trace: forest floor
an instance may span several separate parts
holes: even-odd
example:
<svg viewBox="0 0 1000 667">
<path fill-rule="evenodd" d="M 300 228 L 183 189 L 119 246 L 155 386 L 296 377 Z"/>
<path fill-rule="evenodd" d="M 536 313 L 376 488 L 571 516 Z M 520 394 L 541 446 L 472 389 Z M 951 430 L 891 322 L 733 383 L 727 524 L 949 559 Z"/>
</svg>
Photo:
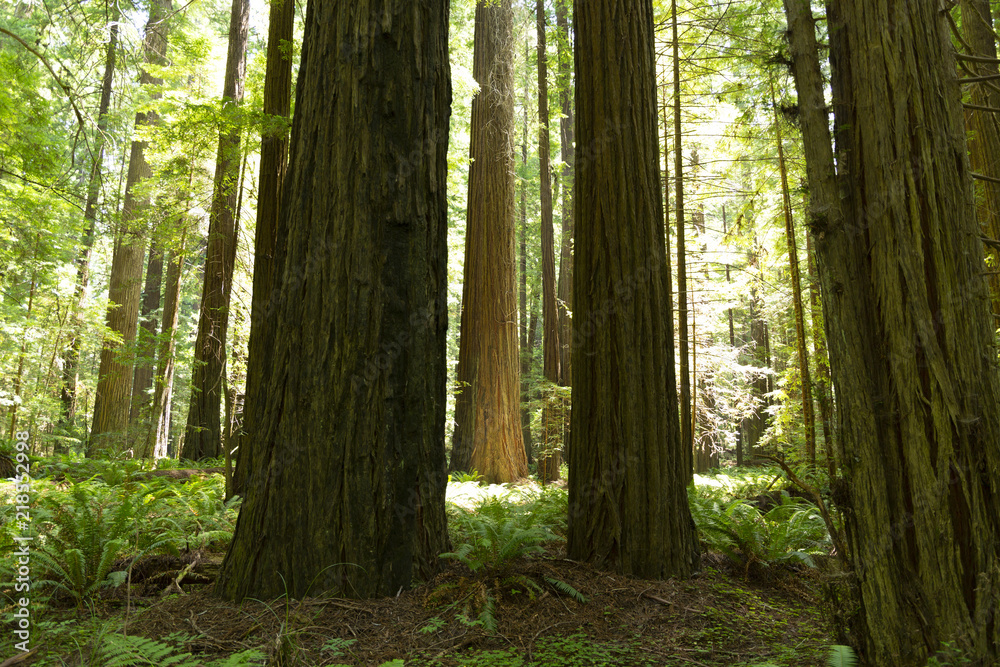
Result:
<svg viewBox="0 0 1000 667">
<path fill-rule="evenodd" d="M 207 661 L 255 647 L 271 657 L 268 665 L 442 665 L 661 665 L 822 666 L 834 637 L 829 614 L 821 598 L 822 576 L 816 569 L 774 570 L 748 578 L 719 556 L 704 554 L 701 573 L 687 580 L 645 581 L 599 571 L 551 550 L 541 557 L 527 558 L 517 563 L 516 572 L 541 583 L 547 578 L 566 582 L 588 599 L 584 604 L 553 589 L 529 596 L 522 586 L 500 586 L 472 579 L 465 567 L 453 562 L 434 579 L 391 598 L 370 600 L 324 599 L 228 602 L 212 596 L 208 588 L 222 556 L 208 553 L 192 574 L 201 585 L 182 584 L 187 592 L 162 599 L 135 597 L 126 633 L 159 639 L 180 631 L 188 635 L 184 649 Z M 495 630 L 463 619 L 453 601 L 487 591 L 494 600 Z M 96 614 L 121 617 L 124 600 L 105 600 Z M 87 664 L 78 658 L 62 664 Z"/>
</svg>

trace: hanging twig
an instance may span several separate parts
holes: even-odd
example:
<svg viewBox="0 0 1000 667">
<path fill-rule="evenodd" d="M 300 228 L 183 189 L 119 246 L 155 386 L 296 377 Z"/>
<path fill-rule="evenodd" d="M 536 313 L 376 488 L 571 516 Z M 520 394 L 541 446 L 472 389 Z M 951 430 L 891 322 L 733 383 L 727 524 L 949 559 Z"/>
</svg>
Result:
<svg viewBox="0 0 1000 667">
<path fill-rule="evenodd" d="M 4 34 L 14 39 L 18 42 L 27 50 L 38 58 L 50 73 L 56 82 L 66 95 L 67 99 L 75 113 L 80 127 L 84 128 L 85 124 L 83 115 L 77 107 L 70 89 L 68 85 L 63 82 L 44 56 L 27 43 L 22 38 L 6 29 L 0 27 L 0 33 Z"/>
</svg>

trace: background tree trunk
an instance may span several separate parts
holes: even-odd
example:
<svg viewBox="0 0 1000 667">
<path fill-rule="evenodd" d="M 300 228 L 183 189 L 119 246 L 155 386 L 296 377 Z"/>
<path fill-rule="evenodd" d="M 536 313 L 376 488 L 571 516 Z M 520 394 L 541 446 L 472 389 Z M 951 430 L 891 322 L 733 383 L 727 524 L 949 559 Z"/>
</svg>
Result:
<svg viewBox="0 0 1000 667">
<path fill-rule="evenodd" d="M 116 233 L 109 285 L 109 305 L 106 322 L 109 329 L 121 338 L 120 342 L 106 340 L 102 348 L 88 453 L 92 455 L 103 448 L 124 449 L 126 432 L 129 424 L 133 370 L 128 348 L 135 341 L 139 308 L 143 262 L 150 223 L 147 219 L 149 201 L 135 195 L 135 188 L 142 180 L 150 177 L 152 172 L 145 158 L 146 141 L 132 141 L 130 154 L 121 227 Z M 151 4 L 145 35 L 144 57 L 145 63 L 161 66 L 166 64 L 167 26 L 165 20 L 172 10 L 171 0 L 155 0 Z M 158 122 L 156 114 L 150 111 L 137 114 L 135 123 L 137 128 Z M 163 81 L 143 70 L 140 81 L 141 85 L 160 85 Z M 152 93 L 152 99 L 158 98 L 160 93 Z"/>
<path fill-rule="evenodd" d="M 89 294 L 90 262 L 96 229 L 97 207 L 101 188 L 106 129 L 116 63 L 119 26 L 116 13 L 111 18 L 98 114 L 97 132 L 95 136 L 95 156 L 88 185 L 84 216 L 86 231 L 81 239 L 79 255 L 77 262 L 77 280 L 75 290 L 70 338 L 63 359 L 63 382 L 61 393 L 63 423 L 69 428 L 73 428 L 76 418 L 76 398 L 80 351 L 82 343 L 84 324 L 81 316 Z"/>
<path fill-rule="evenodd" d="M 528 474 L 519 411 L 519 374 L 514 265 L 514 214 L 513 27 L 511 0 L 478 3 L 475 18 L 474 77 L 481 87 L 472 105 L 468 207 L 459 359 L 456 376 L 461 388 L 456 398 L 451 470 L 479 471 L 491 483 L 511 482 Z"/>
<path fill-rule="evenodd" d="M 560 326 L 559 340 L 561 348 L 560 359 L 560 386 L 572 386 L 571 360 L 572 340 L 573 225 L 574 171 L 575 157 L 572 67 L 573 46 L 570 34 L 569 10 L 572 4 L 570 0 L 556 0 L 557 39 L 559 64 L 558 88 L 561 101 L 561 113 L 560 124 L 562 168 L 560 174 L 562 186 L 562 223 L 558 286 L 558 294 Z"/>
<path fill-rule="evenodd" d="M 275 255 L 279 240 L 288 231 L 281 226 L 280 209 L 282 189 L 287 167 L 288 151 L 287 121 L 291 111 L 292 55 L 288 47 L 294 40 L 295 3 L 291 0 L 275 0 L 270 5 L 267 53 L 263 98 L 263 112 L 272 121 L 262 133 L 257 208 L 257 220 L 254 244 L 253 294 L 251 308 L 251 326 L 248 350 L 244 415 L 262 409 L 266 402 L 266 389 L 262 383 L 264 368 L 275 334 L 269 326 L 268 309 L 275 307 Z M 243 494 L 247 480 L 254 470 L 253 437 L 246 437 L 246 421 L 244 417 L 244 427 L 236 436 L 236 466 L 232 483 L 232 493 Z"/>
<path fill-rule="evenodd" d="M 850 553 L 861 597 L 860 635 L 863 660 L 870 665 L 922 666 L 947 640 L 975 664 L 995 664 L 1000 654 L 1000 577 L 1000 412 L 1000 390 L 988 293 L 971 188 L 960 99 L 947 24 L 934 3 L 891 4 L 885 0 L 842 0 L 829 6 L 839 193 L 836 185 L 811 15 L 806 2 L 786 0 L 812 198 L 810 217 L 822 282 L 832 371 L 837 390 L 848 497 L 843 500 Z"/>
<path fill-rule="evenodd" d="M 237 207 L 240 158 L 240 126 L 224 126 L 219 140 L 199 322 L 192 372 L 192 388 L 182 454 L 182 458 L 196 460 L 221 455 L 222 431 L 220 412 L 225 364 L 229 312 L 238 228 Z M 243 101 L 250 0 L 233 0 L 229 34 L 229 45 L 223 93 L 223 123 L 236 123 L 236 111 Z"/>
<path fill-rule="evenodd" d="M 536 13 L 539 129 L 539 166 L 540 170 L 542 282 L 543 320 L 543 374 L 546 380 L 554 385 L 560 381 L 560 358 L 559 323 L 556 296 L 556 282 L 550 152 L 546 39 L 546 14 L 543 0 L 536 0 Z M 542 425 L 542 444 L 538 457 L 538 475 L 543 484 L 560 478 L 561 453 L 563 425 L 562 404 L 557 395 L 548 392 L 543 406 Z"/>
<path fill-rule="evenodd" d="M 268 318 L 275 337 L 263 378 L 270 401 L 248 416 L 256 469 L 267 472 L 251 476 L 233 540 L 221 570 L 216 590 L 230 598 L 316 595 L 326 591 L 355 598 L 395 594 L 415 576 L 427 579 L 438 569 L 438 554 L 449 547 L 443 503 L 447 478 L 444 446 L 447 304 L 447 151 L 450 93 L 446 1 L 377 0 L 371 3 L 309 3 L 287 175 L 279 227 L 289 232 L 280 238 L 274 266 L 276 297 Z"/>
<path fill-rule="evenodd" d="M 574 334 L 572 438 L 570 449 L 568 556 L 624 573 L 651 578 L 688 575 L 698 564 L 698 544 L 685 490 L 690 468 L 685 469 L 678 422 L 675 388 L 667 386 L 668 368 L 674 364 L 666 313 L 664 237 L 657 129 L 653 15 L 651 0 L 578 0 L 576 4 L 577 128 L 579 141 L 590 147 L 605 137 L 600 149 L 577 170 Z M 606 30 L 613 25 L 619 38 L 608 40 Z"/>
<path fill-rule="evenodd" d="M 130 422 L 135 425 L 149 416 L 149 409 L 152 403 L 149 391 L 153 383 L 154 369 L 156 365 L 155 357 L 157 349 L 157 313 L 161 304 L 161 292 L 163 277 L 163 250 L 154 230 L 149 252 L 139 317 L 141 330 L 137 347 L 137 358 L 134 371 L 132 393 L 132 405 L 130 413 Z M 146 438 L 144 429 L 136 438 L 129 437 L 130 444 L 139 444 Z"/>
</svg>

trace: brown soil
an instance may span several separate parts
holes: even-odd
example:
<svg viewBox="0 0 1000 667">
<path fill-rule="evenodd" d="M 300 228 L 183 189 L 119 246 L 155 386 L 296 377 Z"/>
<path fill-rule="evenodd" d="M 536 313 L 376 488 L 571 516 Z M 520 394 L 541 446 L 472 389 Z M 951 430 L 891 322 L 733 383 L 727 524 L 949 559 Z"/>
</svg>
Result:
<svg viewBox="0 0 1000 667">
<path fill-rule="evenodd" d="M 156 639 L 181 631 L 192 637 L 184 648 L 207 661 L 253 647 L 271 656 L 270 665 L 378 665 L 394 659 L 405 659 L 407 665 L 498 664 L 485 661 L 482 651 L 515 652 L 526 664 L 693 665 L 750 665 L 768 662 L 799 667 L 825 664 L 826 647 L 835 642 L 818 592 L 824 587 L 817 570 L 770 570 L 747 582 L 742 571 L 732 571 L 719 556 L 705 555 L 701 574 L 687 580 L 645 581 L 603 572 L 551 552 L 548 557 L 524 560 L 512 571 L 537 583 L 543 591 L 531 593 L 523 578 L 504 582 L 478 579 L 454 563 L 430 582 L 390 598 L 370 600 L 325 599 L 250 601 L 238 605 L 212 596 L 210 589 L 221 555 L 137 564 L 135 587 L 128 599 L 106 600 L 105 612 L 121 616 L 126 605 L 131 605 L 126 632 Z M 604 651 L 604 657 L 556 659 L 552 646 L 561 639 L 579 645 L 584 634 L 586 644 Z M 495 600 L 495 632 L 457 618 L 463 614 L 476 618 L 488 593 Z M 170 582 L 192 561 L 196 562 L 179 584 L 183 592 L 159 599 L 151 588 L 176 590 Z M 546 584 L 545 577 L 565 582 L 588 598 L 584 604 Z M 335 637 L 345 641 L 336 647 L 321 648 Z M 479 653 L 479 663 L 462 662 Z"/>
</svg>

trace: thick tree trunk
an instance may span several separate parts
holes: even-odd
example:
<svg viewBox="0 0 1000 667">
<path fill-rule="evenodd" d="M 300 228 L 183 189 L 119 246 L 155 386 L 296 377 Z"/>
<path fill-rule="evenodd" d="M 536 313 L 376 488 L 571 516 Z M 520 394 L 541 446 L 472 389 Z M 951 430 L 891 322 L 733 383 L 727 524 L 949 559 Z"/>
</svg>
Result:
<svg viewBox="0 0 1000 667">
<path fill-rule="evenodd" d="M 237 200 L 239 196 L 240 130 L 237 126 L 224 128 L 220 135 L 217 157 L 198 331 L 194 352 L 191 395 L 182 454 L 182 458 L 195 460 L 219 456 L 221 452 L 222 430 L 220 415 L 233 272 L 235 263 L 238 222 Z M 223 117 L 228 124 L 235 122 L 235 113 L 243 100 L 249 18 L 249 0 L 233 0 L 229 34 L 229 45 L 223 95 Z"/>
<path fill-rule="evenodd" d="M 776 144 L 782 191 L 786 241 L 789 255 L 789 264 L 796 333 L 796 341 L 803 410 L 803 421 L 805 434 L 806 456 L 812 466 L 816 464 L 815 418 L 812 394 L 812 387 L 807 348 L 799 262 L 790 191 L 781 130 L 781 121 L 778 110 L 772 80 L 771 85 L 771 97 L 774 115 Z"/>
<path fill-rule="evenodd" d="M 521 408 L 521 428 L 527 462 L 532 463 L 531 415 L 528 407 L 530 390 L 528 382 L 532 359 L 532 350 L 529 344 L 528 326 L 527 275 L 527 186 L 526 179 L 522 179 L 520 185 L 519 260 L 520 264 L 519 283 L 520 370 Z M 527 137 L 528 119 L 529 77 L 526 76 L 522 107 L 524 116 L 523 121 L 521 150 L 522 170 L 527 170 Z M 528 54 L 528 46 L 526 41 L 525 51 L 526 61 Z"/>
<path fill-rule="evenodd" d="M 693 449 L 692 408 L 688 322 L 689 316 L 688 305 L 685 225 L 681 108 L 680 61 L 676 0 L 672 0 L 671 7 L 672 14 L 674 111 L 674 157 L 675 199 L 677 234 L 678 315 L 680 394 L 680 432 L 685 454 L 682 462 L 689 480 L 693 474 Z"/>
<path fill-rule="evenodd" d="M 125 450 L 131 405 L 133 370 L 126 351 L 135 340 L 140 301 L 143 263 L 150 224 L 149 199 L 135 195 L 136 185 L 153 174 L 145 158 L 146 141 L 132 141 L 130 154 L 121 227 L 116 233 L 109 285 L 109 305 L 106 321 L 108 327 L 120 340 L 106 340 L 102 349 L 88 454 L 103 450 Z M 166 18 L 172 10 L 171 0 L 154 0 L 146 27 L 144 58 L 146 63 L 161 66 L 166 63 L 167 27 Z M 158 120 L 155 112 L 143 112 L 136 115 L 136 128 L 156 124 Z M 144 70 L 140 81 L 141 85 L 161 85 L 162 81 Z"/>
<path fill-rule="evenodd" d="M 526 476 L 527 468 L 519 414 L 519 374 L 514 267 L 514 209 L 515 205 L 513 131 L 513 13 L 510 0 L 478 3 L 475 18 L 474 76 L 481 88 L 473 101 L 472 112 L 468 207 L 460 343 L 457 378 L 461 388 L 457 396 L 451 466 L 452 470 L 476 470 L 492 483 L 509 482 Z"/>
<path fill-rule="evenodd" d="M 1000 240 L 1000 180 L 1000 129 L 1000 119 L 995 111 L 969 108 L 966 112 L 967 128 L 971 131 L 969 145 L 972 170 L 988 178 L 975 180 L 978 222 L 989 239 Z M 959 0 L 962 28 L 966 42 L 973 52 L 969 55 L 987 60 L 964 63 L 976 76 L 1000 76 L 998 64 L 997 38 L 993 25 L 989 0 Z M 1000 92 L 995 79 L 971 84 L 971 104 L 992 109 L 1000 109 Z M 1000 274 L 994 273 L 989 277 L 994 315 L 1000 318 Z M 1000 248 L 988 245 L 986 251 L 992 271 L 1000 270 Z"/>
<path fill-rule="evenodd" d="M 119 26 L 116 15 L 111 21 L 99 105 L 97 131 L 95 137 L 95 156 L 88 185 L 84 216 L 86 229 L 80 243 L 79 255 L 77 259 L 77 278 L 74 296 L 71 333 L 63 359 L 63 382 L 61 390 L 62 422 L 69 428 L 73 428 L 76 418 L 76 398 L 80 350 L 82 345 L 84 324 L 82 314 L 89 296 L 90 262 L 96 229 L 97 207 L 101 188 L 106 129 L 116 63 Z"/>
<path fill-rule="evenodd" d="M 325 592 L 354 597 L 394 595 L 416 576 L 427 579 L 439 568 L 438 554 L 449 548 L 443 502 L 447 477 L 444 446 L 447 304 L 447 150 L 450 92 L 448 49 L 448 5 L 446 1 L 376 0 L 370 3 L 309 3 L 287 174 L 279 224 L 288 234 L 279 238 L 274 270 L 276 296 L 267 318 L 275 339 L 264 365 L 269 402 L 248 416 L 256 473 L 250 478 L 235 534 L 216 588 L 228 598 L 318 595 Z"/>
<path fill-rule="evenodd" d="M 850 483 L 845 515 L 850 552 L 861 596 L 860 629 L 862 656 L 867 665 L 921 666 L 948 641 L 974 664 L 995 664 L 1000 656 L 1000 479 L 1000 391 L 989 300 L 970 179 L 960 97 L 947 25 L 936 3 L 891 4 L 885 0 L 844 0 L 828 5 L 837 136 L 837 186 L 808 3 L 786 0 L 812 199 L 809 222 L 815 238 L 844 451 L 843 469 Z"/>
<path fill-rule="evenodd" d="M 270 6 L 267 52 L 263 98 L 263 113 L 274 122 L 262 133 L 257 208 L 257 220 L 254 244 L 253 294 L 251 308 L 251 327 L 248 350 L 244 415 L 263 410 L 267 399 L 266 388 L 262 382 L 265 366 L 275 333 L 269 326 L 268 310 L 276 306 L 275 257 L 279 241 L 286 233 L 280 217 L 281 195 L 288 161 L 288 142 L 287 121 L 291 111 L 292 54 L 288 46 L 294 39 L 295 3 L 291 0 L 273 1 Z M 247 422 L 244 417 L 244 427 L 236 436 L 236 463 L 231 492 L 241 495 L 245 490 L 248 477 L 255 472 L 255 459 L 252 444 L 258 441 L 245 431 Z"/>
<path fill-rule="evenodd" d="M 818 396 L 827 470 L 832 479 L 836 472 L 836 463 L 832 419 L 831 383 L 829 373 L 829 359 L 826 343 L 826 335 L 823 328 L 823 317 L 819 279 L 816 271 L 814 253 L 812 247 L 812 235 L 806 233 L 808 274 L 810 286 L 810 307 L 812 323 L 811 327 L 814 345 L 814 355 L 816 366 L 816 379 L 815 388 Z"/>
<path fill-rule="evenodd" d="M 543 374 L 547 382 L 557 384 L 560 379 L 560 356 L 559 325 L 556 294 L 556 282 L 551 174 L 549 161 L 550 151 L 546 38 L 546 14 L 543 0 L 536 0 L 536 13 L 539 129 L 539 146 L 541 217 L 540 226 L 542 265 Z M 543 406 L 542 423 L 542 443 L 538 457 L 538 475 L 543 484 L 560 478 L 563 417 L 562 402 L 558 397 L 549 393 Z"/>
<path fill-rule="evenodd" d="M 604 132 L 612 138 L 589 159 L 578 164 L 576 191 L 572 441 L 570 445 L 568 556 L 620 572 L 651 578 L 688 575 L 697 565 L 698 544 L 688 506 L 686 484 L 691 469 L 685 469 L 678 422 L 675 387 L 667 387 L 668 370 L 673 364 L 666 309 L 663 218 L 657 129 L 653 15 L 651 0 L 576 0 L 576 101 L 578 139 L 592 146 Z M 614 26 L 616 39 L 607 39 L 608 26 Z"/>
</svg>

